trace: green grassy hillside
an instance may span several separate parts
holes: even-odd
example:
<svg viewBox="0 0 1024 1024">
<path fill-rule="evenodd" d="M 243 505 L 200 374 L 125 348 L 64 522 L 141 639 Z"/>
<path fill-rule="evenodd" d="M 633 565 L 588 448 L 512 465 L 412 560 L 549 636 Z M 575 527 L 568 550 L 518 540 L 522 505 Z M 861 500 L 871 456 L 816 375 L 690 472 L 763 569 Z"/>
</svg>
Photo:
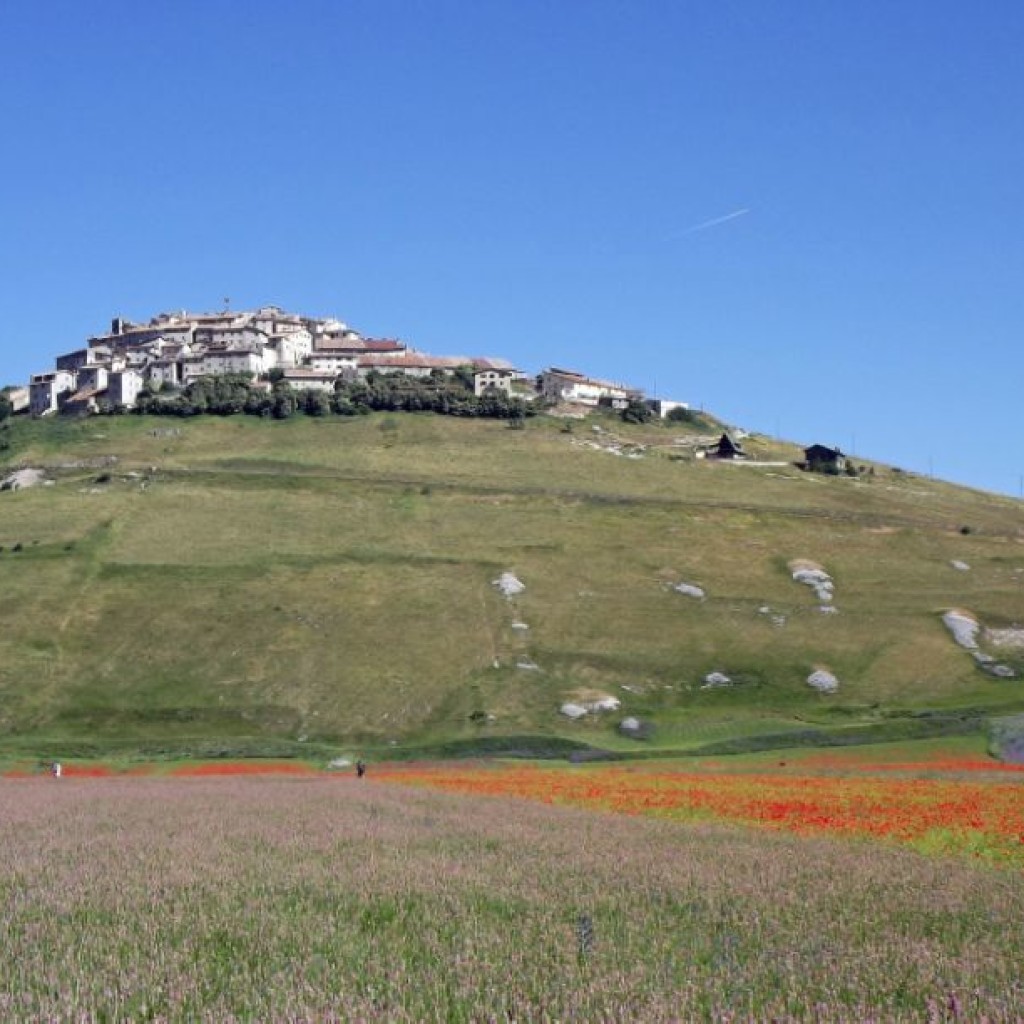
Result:
<svg viewBox="0 0 1024 1024">
<path fill-rule="evenodd" d="M 803 474 L 791 466 L 755 467 L 697 461 L 680 425 L 629 427 L 605 416 L 572 425 L 541 417 L 514 431 L 504 423 L 402 414 L 270 422 L 247 418 L 174 420 L 132 417 L 12 424 L 2 466 L 47 466 L 54 484 L 0 496 L 0 752 L 82 749 L 271 750 L 499 742 L 501 737 L 540 736 L 612 749 L 695 749 L 741 738 L 806 731 L 914 730 L 950 720 L 1024 710 L 1021 649 L 995 651 L 1019 679 L 994 679 L 953 643 L 939 616 L 949 608 L 967 609 L 990 629 L 1024 623 L 1024 504 L 880 467 L 856 479 Z M 811 589 L 791 579 L 795 559 L 813 560 L 833 576 L 838 614 L 822 614 Z M 618 696 L 623 708 L 574 722 L 558 713 L 562 702 Z M 652 721 L 657 731 L 644 744 L 618 736 L 615 728 L 625 714 Z M 754 437 L 747 444 L 760 460 L 793 460 L 798 449 Z M 841 680 L 838 693 L 823 696 L 805 682 L 816 667 L 826 667 Z M 526 584 L 525 593 L 508 600 L 491 583 L 507 570 Z M 701 688 L 712 670 L 730 675 L 731 687 Z M 704 587 L 704 601 L 671 590 L 680 581 Z"/>
</svg>

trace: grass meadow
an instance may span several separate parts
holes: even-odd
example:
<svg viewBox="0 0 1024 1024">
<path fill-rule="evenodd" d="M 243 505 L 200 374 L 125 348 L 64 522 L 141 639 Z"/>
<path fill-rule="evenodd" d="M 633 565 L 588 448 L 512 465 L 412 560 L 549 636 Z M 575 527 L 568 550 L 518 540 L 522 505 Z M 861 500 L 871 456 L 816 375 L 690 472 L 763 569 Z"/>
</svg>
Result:
<svg viewBox="0 0 1024 1024">
<path fill-rule="evenodd" d="M 1013 1021 L 1024 1006 L 1024 874 L 978 858 L 920 852 L 876 839 L 747 827 L 714 820 L 685 821 L 423 787 L 375 765 L 362 782 L 351 776 L 27 778 L 0 781 L 0 929 L 0 1017 L 22 1021 L 263 1020 L 321 1021 Z M 584 793 L 591 769 L 561 770 Z"/>
<path fill-rule="evenodd" d="M 614 731 L 621 715 L 639 715 L 658 726 L 643 750 L 692 750 L 738 737 L 899 727 L 919 711 L 968 710 L 975 718 L 1024 710 L 1022 683 L 986 677 L 950 639 L 939 618 L 950 607 L 968 608 L 987 626 L 1011 626 L 1024 618 L 1024 515 L 1018 502 L 880 468 L 874 477 L 828 479 L 787 467 L 755 468 L 702 463 L 689 458 L 684 427 L 631 428 L 605 416 L 573 425 L 571 434 L 543 417 L 516 431 L 500 423 L 407 414 L 275 423 L 242 417 L 183 421 L 137 417 L 14 423 L 5 463 L 49 466 L 54 486 L 0 495 L 0 750 L 54 757 L 128 750 L 190 754 L 214 749 L 267 754 L 301 746 L 390 750 L 456 741 L 471 745 L 519 735 L 617 750 L 641 749 Z M 837 615 L 822 615 L 810 590 L 793 582 L 787 565 L 798 557 L 819 562 L 835 578 Z M 561 702 L 618 695 L 622 713 L 570 722 L 557 713 Z M 841 679 L 839 694 L 822 697 L 805 680 L 820 665 Z M 528 589 L 509 602 L 491 584 L 502 571 L 516 572 Z M 753 438 L 760 458 L 795 458 L 797 449 Z M 644 458 L 628 459 L 604 450 L 613 440 L 646 445 Z M 726 672 L 735 685 L 708 691 L 702 681 L 709 671 Z M 670 589 L 684 580 L 706 588 L 699 602 Z M 1021 653 L 999 654 L 1024 669 Z"/>
</svg>

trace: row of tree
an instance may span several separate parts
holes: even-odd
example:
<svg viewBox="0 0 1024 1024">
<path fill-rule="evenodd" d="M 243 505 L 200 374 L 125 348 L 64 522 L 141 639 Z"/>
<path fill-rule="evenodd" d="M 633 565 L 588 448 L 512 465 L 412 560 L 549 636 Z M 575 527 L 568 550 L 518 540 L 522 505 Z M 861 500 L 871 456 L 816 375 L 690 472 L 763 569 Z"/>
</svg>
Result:
<svg viewBox="0 0 1024 1024">
<path fill-rule="evenodd" d="M 136 413 L 185 417 L 206 414 L 225 416 L 243 414 L 283 419 L 299 414 L 314 416 L 354 416 L 376 411 L 429 411 L 445 415 L 520 420 L 535 414 L 531 404 L 503 392 L 491 391 L 477 397 L 464 375 L 440 376 L 418 379 L 395 375 L 372 374 L 364 381 L 337 381 L 333 392 L 314 390 L 294 390 L 281 379 L 274 381 L 270 390 L 254 387 L 252 379 L 244 375 L 228 375 L 198 378 L 182 390 L 165 389 L 155 392 L 145 390 L 140 394 L 135 407 Z"/>
</svg>

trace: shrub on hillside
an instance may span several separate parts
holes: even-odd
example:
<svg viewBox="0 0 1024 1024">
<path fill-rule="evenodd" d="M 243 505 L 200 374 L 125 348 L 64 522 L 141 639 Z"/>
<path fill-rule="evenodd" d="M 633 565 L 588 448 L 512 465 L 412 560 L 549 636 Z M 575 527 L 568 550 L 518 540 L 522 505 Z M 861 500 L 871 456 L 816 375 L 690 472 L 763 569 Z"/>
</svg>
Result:
<svg viewBox="0 0 1024 1024">
<path fill-rule="evenodd" d="M 678 406 L 670 410 L 666 415 L 666 420 L 673 423 L 683 423 L 694 424 L 698 422 L 697 414 L 690 408 L 682 406 Z"/>
<path fill-rule="evenodd" d="M 625 408 L 622 409 L 620 414 L 622 421 L 628 423 L 641 424 L 649 422 L 653 416 L 653 411 L 645 402 L 639 399 L 631 399 Z"/>
</svg>

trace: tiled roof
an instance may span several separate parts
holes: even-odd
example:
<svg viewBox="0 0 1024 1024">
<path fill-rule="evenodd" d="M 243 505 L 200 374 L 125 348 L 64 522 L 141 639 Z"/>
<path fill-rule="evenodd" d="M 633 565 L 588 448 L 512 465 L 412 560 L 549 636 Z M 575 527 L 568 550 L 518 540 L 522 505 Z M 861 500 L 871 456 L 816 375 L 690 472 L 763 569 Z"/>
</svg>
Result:
<svg viewBox="0 0 1024 1024">
<path fill-rule="evenodd" d="M 75 402 L 84 401 L 97 396 L 105 392 L 107 388 L 83 388 L 70 395 L 65 402 Z"/>
<path fill-rule="evenodd" d="M 378 354 L 368 354 L 359 357 L 358 366 L 365 368 L 379 367 L 394 368 L 421 369 L 446 368 L 453 369 L 459 366 L 466 365 L 466 360 L 456 357 L 444 357 L 419 354 L 407 354 L 391 357 Z"/>
<path fill-rule="evenodd" d="M 381 352 L 407 350 L 407 345 L 396 339 L 363 339 L 362 344 L 362 348 L 368 352 Z"/>
</svg>

